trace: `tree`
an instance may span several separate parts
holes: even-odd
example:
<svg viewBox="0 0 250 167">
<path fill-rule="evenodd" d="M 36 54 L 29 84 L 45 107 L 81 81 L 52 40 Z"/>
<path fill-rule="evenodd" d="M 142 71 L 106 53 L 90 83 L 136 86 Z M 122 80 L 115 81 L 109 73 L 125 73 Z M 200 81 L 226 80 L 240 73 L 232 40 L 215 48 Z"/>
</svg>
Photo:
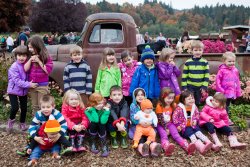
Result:
<svg viewBox="0 0 250 167">
<path fill-rule="evenodd" d="M 12 1 L 1 0 L 0 3 L 0 32 L 4 32 L 9 31 L 13 32 L 14 31 L 19 31 L 21 26 L 25 25 L 29 14 L 29 8 L 31 4 L 31 0 L 21 0 L 23 1 L 17 0 L 10 0 Z"/>
<path fill-rule="evenodd" d="M 81 31 L 83 24 L 87 14 L 87 11 L 85 5 L 78 0 L 40 0 L 40 2 L 35 3 L 35 4 L 32 9 L 32 14 L 30 18 L 30 23 L 33 30 L 37 32 L 48 32 L 46 31 L 55 32 L 62 32 L 77 31 Z"/>
</svg>

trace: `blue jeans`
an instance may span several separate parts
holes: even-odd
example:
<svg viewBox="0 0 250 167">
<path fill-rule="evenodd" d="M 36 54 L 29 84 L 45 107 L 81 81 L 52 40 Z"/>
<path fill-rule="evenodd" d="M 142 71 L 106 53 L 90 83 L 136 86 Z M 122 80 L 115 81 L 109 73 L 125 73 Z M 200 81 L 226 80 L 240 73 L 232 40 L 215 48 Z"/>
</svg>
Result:
<svg viewBox="0 0 250 167">
<path fill-rule="evenodd" d="M 39 146 L 36 146 L 32 152 L 29 159 L 31 160 L 32 159 L 39 159 L 42 155 L 43 154 L 46 152 L 59 153 L 60 151 L 60 146 L 57 144 L 55 144 L 51 149 L 45 150 L 41 150 Z"/>
<path fill-rule="evenodd" d="M 185 131 L 182 133 L 182 136 L 187 139 L 189 139 L 189 137 L 193 135 L 197 132 L 201 130 L 200 129 L 197 125 L 195 128 L 191 127 L 186 127 Z"/>
</svg>

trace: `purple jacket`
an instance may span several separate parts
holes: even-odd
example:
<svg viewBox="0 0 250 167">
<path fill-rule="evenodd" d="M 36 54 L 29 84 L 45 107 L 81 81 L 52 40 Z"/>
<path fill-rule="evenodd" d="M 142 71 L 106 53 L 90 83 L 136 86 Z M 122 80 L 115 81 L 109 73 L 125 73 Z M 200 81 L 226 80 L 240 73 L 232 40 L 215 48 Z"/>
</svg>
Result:
<svg viewBox="0 0 250 167">
<path fill-rule="evenodd" d="M 49 55 L 47 62 L 45 64 L 48 74 L 45 73 L 42 68 L 38 65 L 36 64 L 38 63 L 32 63 L 29 72 L 28 70 L 29 77 L 29 81 L 33 81 L 35 83 L 48 82 L 49 80 L 49 74 L 51 73 L 53 66 L 52 58 Z"/>
<path fill-rule="evenodd" d="M 27 75 L 24 70 L 24 64 L 21 64 L 16 61 L 11 66 L 8 71 L 8 80 L 9 80 L 8 84 L 7 93 L 10 94 L 19 96 L 23 96 L 27 95 L 28 91 L 28 89 L 31 85 L 28 79 Z"/>
<path fill-rule="evenodd" d="M 174 66 L 171 64 L 164 62 L 158 62 L 156 65 L 158 69 L 158 74 L 160 82 L 160 88 L 162 89 L 164 87 L 169 87 L 174 91 L 176 95 L 179 95 L 181 93 L 177 78 L 178 77 L 181 75 L 181 71 L 177 68 L 179 67 Z"/>
<path fill-rule="evenodd" d="M 234 98 L 234 99 L 241 96 L 241 90 L 239 76 L 239 72 L 237 68 L 235 67 L 230 68 L 224 64 L 221 64 L 219 67 L 218 74 L 217 72 L 216 79 L 216 91 L 219 92 L 223 93 L 227 98 Z"/>
</svg>

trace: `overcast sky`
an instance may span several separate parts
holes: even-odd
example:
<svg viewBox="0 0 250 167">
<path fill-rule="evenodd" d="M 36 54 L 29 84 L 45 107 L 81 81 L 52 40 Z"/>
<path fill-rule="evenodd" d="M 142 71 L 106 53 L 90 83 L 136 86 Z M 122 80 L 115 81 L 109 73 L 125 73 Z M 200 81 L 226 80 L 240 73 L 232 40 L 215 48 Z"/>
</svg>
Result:
<svg viewBox="0 0 250 167">
<path fill-rule="evenodd" d="M 158 2 L 161 1 L 167 3 L 165 4 L 170 4 L 170 2 L 172 3 L 172 7 L 175 9 L 189 9 L 194 7 L 194 5 L 196 5 L 202 7 L 206 5 L 210 6 L 211 5 L 215 6 L 217 3 L 222 4 L 226 4 L 228 7 L 230 4 L 239 5 L 243 5 L 249 7 L 250 5 L 250 0 L 158 0 Z M 132 3 L 133 5 L 137 5 L 144 2 L 144 0 L 105 0 L 108 2 L 113 3 L 117 3 L 122 4 L 125 2 Z M 89 2 L 92 4 L 96 4 L 96 2 L 99 2 L 103 0 L 82 0 L 82 2 Z"/>
</svg>

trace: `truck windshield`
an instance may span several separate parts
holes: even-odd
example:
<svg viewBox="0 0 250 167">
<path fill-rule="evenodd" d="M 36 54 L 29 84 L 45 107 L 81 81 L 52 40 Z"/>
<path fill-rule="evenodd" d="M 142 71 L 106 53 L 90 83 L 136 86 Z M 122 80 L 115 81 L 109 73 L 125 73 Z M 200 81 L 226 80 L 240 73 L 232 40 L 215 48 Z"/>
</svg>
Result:
<svg viewBox="0 0 250 167">
<path fill-rule="evenodd" d="M 87 19 L 86 22 L 84 24 L 82 31 L 80 35 L 80 38 L 78 42 L 76 43 L 79 45 L 83 44 L 82 43 L 83 36 L 85 33 L 87 29 L 89 22 Z"/>
</svg>

